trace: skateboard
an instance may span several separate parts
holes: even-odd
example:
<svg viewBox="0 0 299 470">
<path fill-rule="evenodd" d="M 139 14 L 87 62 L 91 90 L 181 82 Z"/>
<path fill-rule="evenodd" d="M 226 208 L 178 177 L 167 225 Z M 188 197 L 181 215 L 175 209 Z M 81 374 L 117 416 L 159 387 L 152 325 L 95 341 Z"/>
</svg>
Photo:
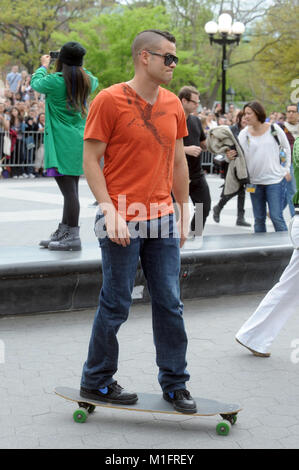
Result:
<svg viewBox="0 0 299 470">
<path fill-rule="evenodd" d="M 229 434 L 231 426 L 235 424 L 237 420 L 237 413 L 242 410 L 238 404 L 230 404 L 204 398 L 193 397 L 197 404 L 197 412 L 190 414 L 182 413 L 174 410 L 172 404 L 163 399 L 162 395 L 147 393 L 138 393 L 138 401 L 132 405 L 117 404 L 109 403 L 91 399 L 87 399 L 80 396 L 80 390 L 68 387 L 57 387 L 54 391 L 57 395 L 67 400 L 72 401 L 77 403 L 79 407 L 73 414 L 73 418 L 76 423 L 84 423 L 87 419 L 89 414 L 93 413 L 96 407 L 111 408 L 119 410 L 129 410 L 133 411 L 157 413 L 174 414 L 178 414 L 186 416 L 215 416 L 219 414 L 223 419 L 217 424 L 216 429 L 217 434 L 225 436 Z"/>
</svg>

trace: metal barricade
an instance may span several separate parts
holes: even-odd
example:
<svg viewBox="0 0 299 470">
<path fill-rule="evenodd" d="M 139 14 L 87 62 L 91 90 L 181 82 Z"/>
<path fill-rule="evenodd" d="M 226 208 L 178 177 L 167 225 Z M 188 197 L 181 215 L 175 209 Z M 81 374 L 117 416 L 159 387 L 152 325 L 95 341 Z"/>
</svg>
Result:
<svg viewBox="0 0 299 470">
<path fill-rule="evenodd" d="M 44 133 L 37 131 L 26 131 L 17 134 L 15 133 L 0 132 L 0 165 L 1 169 L 8 168 L 13 174 L 17 169 L 19 174 L 24 173 L 33 173 L 34 168 L 43 168 L 43 155 Z M 11 145 L 11 155 L 4 155 L 4 138 L 5 134 L 10 137 Z"/>
<path fill-rule="evenodd" d="M 213 157 L 214 155 L 210 152 L 207 150 L 201 152 L 202 160 L 202 166 L 203 168 L 207 167 L 210 174 L 211 173 L 212 175 L 214 167 Z"/>
<path fill-rule="evenodd" d="M 20 168 L 22 172 L 26 168 L 36 168 L 34 167 L 43 168 L 43 150 L 44 136 L 43 132 L 33 131 L 25 131 L 15 136 L 10 136 L 12 149 L 13 149 L 10 156 L 5 156 L 3 152 L 4 140 L 5 132 L 0 132 L 0 167 Z M 213 173 L 214 167 L 213 154 L 206 150 L 201 152 L 202 160 L 202 167 L 207 168 L 209 173 Z"/>
</svg>

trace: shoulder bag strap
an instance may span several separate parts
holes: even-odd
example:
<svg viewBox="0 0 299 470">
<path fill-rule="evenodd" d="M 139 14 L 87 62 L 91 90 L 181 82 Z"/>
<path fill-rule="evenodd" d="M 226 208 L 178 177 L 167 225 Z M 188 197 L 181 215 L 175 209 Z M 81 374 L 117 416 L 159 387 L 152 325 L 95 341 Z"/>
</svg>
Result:
<svg viewBox="0 0 299 470">
<path fill-rule="evenodd" d="M 275 129 L 274 124 L 271 124 L 271 133 L 274 138 L 276 141 L 279 147 L 281 146 L 279 145 L 281 145 L 277 134 L 277 130 Z"/>
</svg>

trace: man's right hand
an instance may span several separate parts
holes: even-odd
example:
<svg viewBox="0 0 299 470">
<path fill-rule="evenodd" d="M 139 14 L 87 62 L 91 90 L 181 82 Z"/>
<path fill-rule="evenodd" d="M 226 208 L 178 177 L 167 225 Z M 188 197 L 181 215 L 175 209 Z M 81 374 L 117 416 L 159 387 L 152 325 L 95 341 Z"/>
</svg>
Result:
<svg viewBox="0 0 299 470">
<path fill-rule="evenodd" d="M 198 157 L 200 154 L 202 150 L 201 147 L 194 145 L 190 145 L 192 146 L 186 146 L 184 147 L 185 153 L 194 157 Z"/>
<path fill-rule="evenodd" d="M 40 60 L 42 66 L 46 67 L 47 69 L 49 66 L 51 58 L 50 55 L 43 55 Z"/>
<path fill-rule="evenodd" d="M 126 222 L 114 208 L 105 212 L 105 222 L 108 236 L 111 241 L 120 245 L 124 247 L 128 246 L 130 243 L 130 234 Z"/>
</svg>

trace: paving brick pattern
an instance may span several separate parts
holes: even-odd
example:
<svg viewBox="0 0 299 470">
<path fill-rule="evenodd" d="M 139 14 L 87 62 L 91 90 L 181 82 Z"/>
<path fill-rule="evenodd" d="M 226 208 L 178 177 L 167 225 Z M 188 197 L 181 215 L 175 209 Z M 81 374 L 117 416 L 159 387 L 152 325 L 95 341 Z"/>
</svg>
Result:
<svg viewBox="0 0 299 470">
<path fill-rule="evenodd" d="M 86 355 L 94 311 L 82 311 L 41 315 L 5 317 L 0 319 L 0 400 L 1 406 L 0 449 L 57 449 L 204 449 L 299 448 L 299 409 L 298 405 L 299 369 L 299 338 L 297 343 L 298 355 L 294 348 L 299 332 L 299 309 L 289 321 L 273 345 L 271 358 L 257 358 L 234 341 L 234 334 L 254 310 L 263 296 L 253 294 L 240 296 L 227 296 L 211 299 L 185 301 L 185 321 L 189 337 L 188 368 L 192 376 L 189 387 L 192 394 L 230 402 L 239 402 L 244 408 L 227 438 L 216 435 L 215 427 L 219 418 L 165 415 L 98 408 L 85 424 L 75 424 L 71 415 L 77 406 L 58 397 L 52 392 L 56 385 L 78 386 L 82 368 Z M 132 390 L 160 393 L 152 338 L 150 305 L 139 305 L 132 306 L 129 320 L 119 331 L 120 349 L 119 371 L 116 378 L 122 386 Z"/>
</svg>

